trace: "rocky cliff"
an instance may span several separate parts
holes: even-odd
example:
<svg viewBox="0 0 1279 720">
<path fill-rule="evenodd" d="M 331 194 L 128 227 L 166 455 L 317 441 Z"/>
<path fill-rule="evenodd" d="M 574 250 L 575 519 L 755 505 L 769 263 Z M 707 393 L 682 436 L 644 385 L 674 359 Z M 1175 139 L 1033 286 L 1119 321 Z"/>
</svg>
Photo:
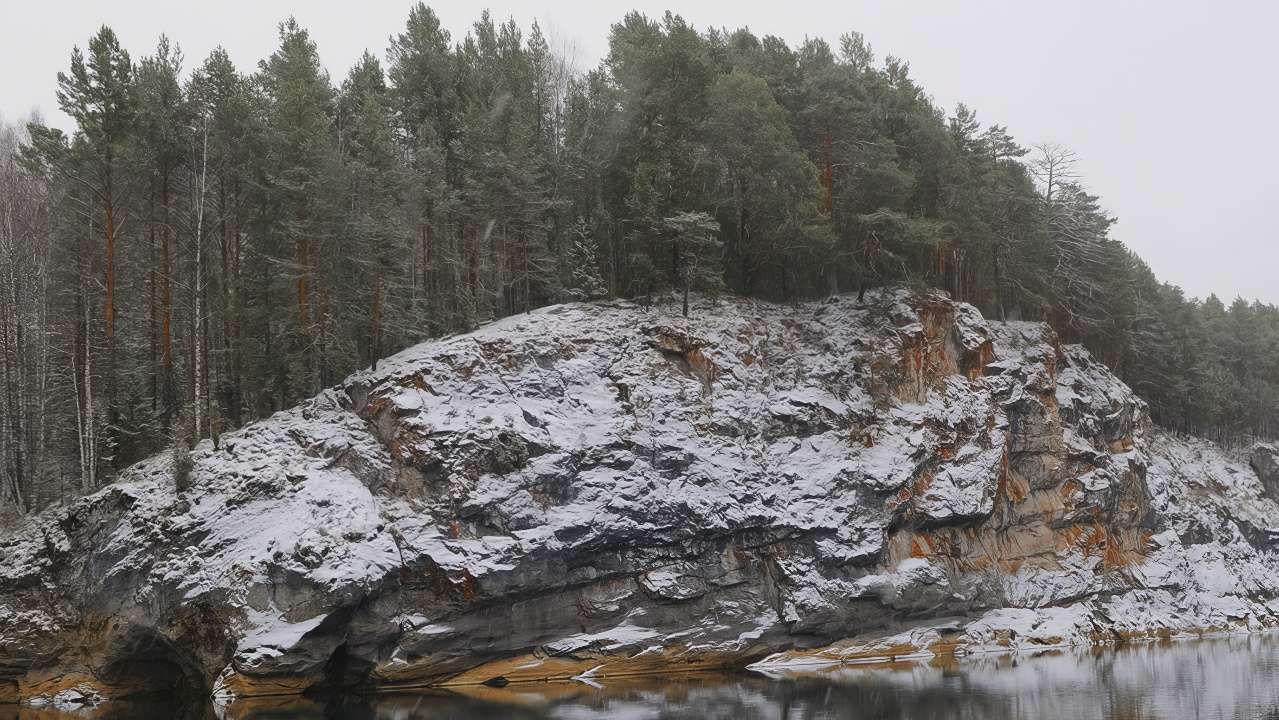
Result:
<svg viewBox="0 0 1279 720">
<path fill-rule="evenodd" d="M 1061 345 L 1044 324 L 985 322 L 974 309 L 939 296 L 898 293 L 789 306 L 733 299 L 695 303 L 693 319 L 625 303 L 558 305 L 406 350 L 305 403 L 195 450 L 191 487 L 176 492 L 170 457 L 159 456 L 129 469 L 115 485 L 0 532 L 0 699 L 67 704 L 168 686 L 200 689 L 223 699 L 346 685 L 404 686 L 640 673 L 668 669 L 972 652 L 1265 626 L 1279 621 L 1279 509 L 1260 478 L 1279 466 L 1263 448 L 1250 460 L 1152 429 L 1142 402 L 1080 347 Z"/>
</svg>

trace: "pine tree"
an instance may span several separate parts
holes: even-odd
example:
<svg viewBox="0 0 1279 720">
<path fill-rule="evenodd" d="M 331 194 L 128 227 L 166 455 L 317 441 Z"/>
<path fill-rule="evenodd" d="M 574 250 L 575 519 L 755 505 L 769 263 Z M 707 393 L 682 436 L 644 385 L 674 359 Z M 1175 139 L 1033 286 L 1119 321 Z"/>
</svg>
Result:
<svg viewBox="0 0 1279 720">
<path fill-rule="evenodd" d="M 263 124 L 259 105 L 247 80 L 236 69 L 224 49 L 216 48 L 193 74 L 186 91 L 196 113 L 206 119 L 208 134 L 208 224 L 217 258 L 207 280 L 210 312 L 221 322 L 209 322 L 211 341 L 205 345 L 212 358 L 210 392 L 217 400 L 209 417 L 225 415 L 233 426 L 243 423 L 246 400 L 259 392 L 255 369 L 248 367 L 248 359 L 263 351 L 256 343 L 265 332 L 249 332 L 250 298 L 245 258 L 259 248 L 248 231 L 258 166 L 254 160 L 262 157 Z"/>
<path fill-rule="evenodd" d="M 789 299 L 809 278 L 804 276 L 818 265 L 814 261 L 830 243 L 829 227 L 818 206 L 821 190 L 816 169 L 800 150 L 788 126 L 784 110 L 774 100 L 765 82 L 741 70 L 732 70 L 709 91 L 711 114 L 703 130 L 719 171 L 714 181 L 722 207 L 729 210 L 719 218 L 726 232 L 730 284 L 742 292 L 767 294 Z"/>
<path fill-rule="evenodd" d="M 722 243 L 718 238 L 719 224 L 710 214 L 702 212 L 685 212 L 663 219 L 663 225 L 671 244 L 672 259 L 671 263 L 676 287 L 680 290 L 682 298 L 682 315 L 688 318 L 690 290 L 717 292 L 723 288 Z"/>
<path fill-rule="evenodd" d="M 420 2 L 411 8 L 404 32 L 391 38 L 388 73 L 390 94 L 397 129 L 412 177 L 405 202 L 414 221 L 409 275 L 410 327 L 423 327 L 434 333 L 453 326 L 458 311 L 456 263 L 459 228 L 454 221 L 460 206 L 460 181 L 457 135 L 457 60 L 450 48 L 450 36 L 432 10 Z"/>
<path fill-rule="evenodd" d="M 572 300 L 582 301 L 598 299 L 608 295 L 607 285 L 599 270 L 600 264 L 599 249 L 585 221 L 578 221 L 571 230 L 571 242 L 567 257 L 567 267 L 569 275 L 565 295 Z"/>
<path fill-rule="evenodd" d="M 341 247 L 357 259 L 338 280 L 337 289 L 346 289 L 341 301 L 350 314 L 345 322 L 360 329 L 355 332 L 355 345 L 366 349 L 361 362 L 375 367 L 386 346 L 387 325 L 386 317 L 400 311 L 398 303 L 393 304 L 393 296 L 404 284 L 398 274 L 398 260 L 408 249 L 402 241 L 401 204 L 402 174 L 393 134 L 393 122 L 388 90 L 381 65 L 375 57 L 366 52 L 352 69 L 343 84 L 338 105 L 338 122 L 343 166 L 347 180 L 348 208 Z"/>
<path fill-rule="evenodd" d="M 178 174 L 188 155 L 186 139 L 192 119 L 179 79 L 182 69 L 182 54 L 162 36 L 152 57 L 142 58 L 137 75 L 138 147 L 147 189 L 146 209 L 147 213 L 146 232 L 149 258 L 146 282 L 149 296 L 150 366 L 149 378 L 151 411 L 161 420 L 168 419 L 177 408 L 174 342 L 175 229 Z"/>
<path fill-rule="evenodd" d="M 330 131 L 334 95 L 326 72 L 321 68 L 316 47 L 307 32 L 292 17 L 279 26 L 280 47 L 261 64 L 257 78 L 265 98 L 265 174 L 266 192 L 262 231 L 270 237 L 266 253 L 288 271 L 282 274 L 292 281 L 292 316 L 288 332 L 278 339 L 286 346 L 283 364 L 276 367 L 279 402 L 317 390 L 328 378 L 329 302 L 326 295 L 330 290 L 322 274 L 332 269 L 331 234 L 327 233 L 329 214 L 333 209 L 331 180 L 336 177 Z M 271 275 L 261 279 L 266 296 L 271 296 Z M 274 319 L 274 312 L 267 310 L 268 317 Z"/>
<path fill-rule="evenodd" d="M 113 434 L 120 409 L 114 405 L 117 308 L 117 251 L 126 214 L 130 162 L 129 145 L 136 111 L 133 64 L 112 30 L 104 25 L 89 41 L 87 58 L 77 47 L 72 51 L 70 73 L 59 73 L 57 95 L 60 108 L 75 121 L 77 129 L 70 141 L 59 131 L 36 124 L 29 125 L 31 141 L 25 150 L 28 158 L 52 169 L 75 189 L 67 197 L 76 204 L 86 229 L 83 239 L 86 247 L 101 237 L 102 277 L 101 321 L 102 357 L 98 358 L 93 267 L 85 261 L 97 252 L 81 255 L 77 283 L 77 360 L 75 369 L 81 485 L 87 490 L 98 486 L 103 466 L 111 463 L 113 450 L 119 439 Z M 94 367 L 101 358 L 104 368 Z"/>
</svg>

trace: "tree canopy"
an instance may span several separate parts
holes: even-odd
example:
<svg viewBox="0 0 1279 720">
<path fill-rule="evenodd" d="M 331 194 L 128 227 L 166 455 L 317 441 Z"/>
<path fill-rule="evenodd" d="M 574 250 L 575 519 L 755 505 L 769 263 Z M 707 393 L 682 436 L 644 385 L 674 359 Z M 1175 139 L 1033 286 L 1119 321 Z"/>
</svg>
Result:
<svg viewBox="0 0 1279 720">
<path fill-rule="evenodd" d="M 429 7 L 418 3 L 384 55 L 366 53 L 335 83 L 308 32 L 291 17 L 279 25 L 278 48 L 254 68 L 238 68 L 220 47 L 188 72 L 179 45 L 162 36 L 152 53 L 134 61 L 110 27 L 102 27 L 56 78 L 60 106 L 76 125 L 70 135 L 36 121 L 0 133 L 0 419 L 0 495 L 26 509 L 97 487 L 125 464 L 174 441 L 188 445 L 284 407 L 409 343 L 557 301 L 677 294 L 727 291 L 787 302 L 894 283 L 941 288 L 998 320 L 1046 320 L 1069 342 L 1083 342 L 1149 400 L 1158 422 L 1230 441 L 1275 434 L 1279 412 L 1279 309 L 1253 302 L 1192 299 L 1160 280 L 1112 235 L 1115 221 L 1085 185 L 1071 151 L 1051 144 L 1028 147 L 963 104 L 950 111 L 937 107 L 900 58 L 877 59 L 865 37 L 850 30 L 834 46 L 814 37 L 797 46 L 744 29 L 696 28 L 678 15 L 627 14 L 610 28 L 608 54 L 596 68 L 578 70 L 542 30 L 482 14 L 465 35 L 454 39 Z"/>
</svg>

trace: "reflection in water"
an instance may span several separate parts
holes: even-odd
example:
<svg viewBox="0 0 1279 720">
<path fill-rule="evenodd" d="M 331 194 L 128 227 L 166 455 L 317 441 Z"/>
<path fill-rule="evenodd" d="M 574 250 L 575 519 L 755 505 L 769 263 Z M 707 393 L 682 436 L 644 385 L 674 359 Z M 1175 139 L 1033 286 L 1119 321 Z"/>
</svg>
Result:
<svg viewBox="0 0 1279 720">
<path fill-rule="evenodd" d="M 601 682 L 602 688 L 573 682 L 515 686 L 499 689 L 479 687 L 450 692 L 396 694 L 326 703 L 285 698 L 233 705 L 225 720 L 486 720 L 491 718 L 583 720 L 859 720 L 884 719 L 911 720 L 1118 719 L 1123 720 L 1252 719 L 1279 720 L 1279 636 L 1271 635 L 1131 646 L 1118 651 L 1074 651 L 1032 656 L 989 656 L 886 667 L 847 666 L 803 669 L 768 678 L 755 674 L 670 677 Z M 73 715 L 0 707 L 0 720 L 65 720 L 69 718 L 210 720 L 216 716 L 209 707 L 163 708 L 121 704 Z"/>
</svg>

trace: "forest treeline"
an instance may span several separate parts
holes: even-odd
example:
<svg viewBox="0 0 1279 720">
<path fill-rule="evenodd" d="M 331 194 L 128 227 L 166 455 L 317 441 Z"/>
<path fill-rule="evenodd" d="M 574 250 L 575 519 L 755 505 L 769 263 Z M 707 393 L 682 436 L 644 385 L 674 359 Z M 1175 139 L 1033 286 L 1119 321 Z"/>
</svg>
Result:
<svg viewBox="0 0 1279 720">
<path fill-rule="evenodd" d="M 0 143 L 0 502 L 23 512 L 92 490 L 124 466 L 175 441 L 185 446 L 283 408 L 407 344 L 556 301 L 719 289 L 787 302 L 900 281 L 942 288 L 996 319 L 1048 319 L 1068 341 L 1083 342 L 1151 402 L 1155 419 L 1172 428 L 1228 439 L 1274 435 L 1279 391 L 1279 309 L 1265 304 L 1187 299 L 1109 235 L 1113 220 L 1082 183 L 1071 151 L 1050 144 L 1029 148 L 961 105 L 950 113 L 936 106 L 899 58 L 876 59 L 863 36 L 847 32 L 835 46 L 814 38 L 797 47 L 746 30 L 696 29 L 678 16 L 627 15 L 611 28 L 608 53 L 598 67 L 582 70 L 535 25 L 526 30 L 483 14 L 464 38 L 452 38 L 429 8 L 418 4 L 381 58 L 367 52 L 338 82 L 328 75 L 307 32 L 292 19 L 280 24 L 278 49 L 254 68 L 239 68 L 221 48 L 191 67 L 167 37 L 147 56 L 133 59 L 108 26 L 96 32 L 57 77 L 59 107 L 76 123 L 70 134 L 38 121 L 3 128 Z"/>
</svg>

